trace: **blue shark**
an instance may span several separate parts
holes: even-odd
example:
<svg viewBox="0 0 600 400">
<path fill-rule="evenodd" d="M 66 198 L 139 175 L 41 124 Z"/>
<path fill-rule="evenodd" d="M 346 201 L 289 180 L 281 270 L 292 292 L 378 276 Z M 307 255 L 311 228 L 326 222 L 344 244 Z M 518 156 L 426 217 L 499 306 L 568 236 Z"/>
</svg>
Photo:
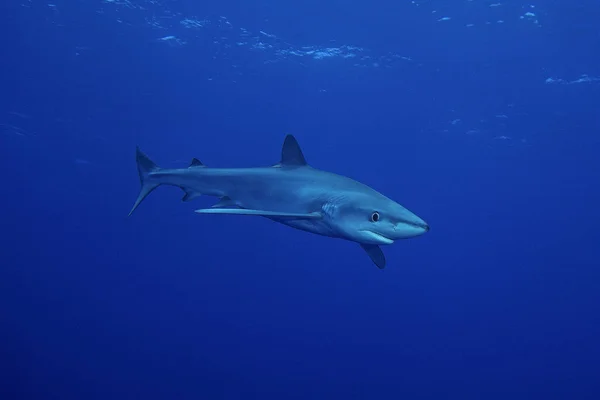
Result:
<svg viewBox="0 0 600 400">
<path fill-rule="evenodd" d="M 159 167 L 137 147 L 136 158 L 141 187 L 138 197 L 129 214 L 130 216 L 140 204 L 153 190 L 162 185 L 177 186 L 185 192 L 182 201 L 190 201 L 202 195 L 218 197 L 218 202 L 210 208 L 194 210 L 199 214 L 219 214 L 261 216 L 296 229 L 328 237 L 343 239 L 358 243 L 378 268 L 383 269 L 387 263 L 380 245 L 389 245 L 398 240 L 419 236 L 429 231 L 429 225 L 414 213 L 370 187 L 350 178 L 314 168 L 308 164 L 294 135 L 287 135 L 284 141 L 279 164 L 267 167 L 239 168 L 209 168 L 195 157 L 187 168 L 168 169 Z"/>
</svg>

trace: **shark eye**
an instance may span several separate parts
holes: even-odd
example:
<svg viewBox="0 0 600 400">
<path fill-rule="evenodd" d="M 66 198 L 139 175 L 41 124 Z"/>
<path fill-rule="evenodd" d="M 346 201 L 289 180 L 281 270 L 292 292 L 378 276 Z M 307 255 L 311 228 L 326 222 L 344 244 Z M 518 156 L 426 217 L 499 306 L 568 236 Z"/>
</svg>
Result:
<svg viewBox="0 0 600 400">
<path fill-rule="evenodd" d="M 378 222 L 380 219 L 380 214 L 377 212 L 373 212 L 370 217 L 371 222 Z"/>
</svg>

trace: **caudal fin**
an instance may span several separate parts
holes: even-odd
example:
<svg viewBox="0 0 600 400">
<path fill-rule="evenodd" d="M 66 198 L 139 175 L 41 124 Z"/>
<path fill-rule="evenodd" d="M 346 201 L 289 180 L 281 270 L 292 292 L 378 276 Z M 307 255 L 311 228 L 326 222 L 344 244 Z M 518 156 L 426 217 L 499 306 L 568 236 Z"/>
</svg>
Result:
<svg viewBox="0 0 600 400">
<path fill-rule="evenodd" d="M 144 199 L 156 188 L 160 185 L 160 183 L 152 182 L 149 178 L 151 173 L 161 169 L 145 154 L 136 146 L 136 159 L 137 165 L 141 186 L 140 192 L 136 201 L 128 215 L 130 216 Z"/>
</svg>

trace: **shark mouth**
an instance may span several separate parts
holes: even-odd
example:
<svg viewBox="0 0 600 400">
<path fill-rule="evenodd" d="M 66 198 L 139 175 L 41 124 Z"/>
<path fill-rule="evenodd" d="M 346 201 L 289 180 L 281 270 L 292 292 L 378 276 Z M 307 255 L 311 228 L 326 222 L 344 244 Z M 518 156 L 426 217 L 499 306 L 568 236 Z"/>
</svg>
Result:
<svg viewBox="0 0 600 400">
<path fill-rule="evenodd" d="M 363 232 L 367 238 L 371 240 L 372 243 L 377 244 L 390 244 L 394 243 L 394 241 L 375 232 L 368 230 L 364 230 L 360 232 Z"/>
</svg>

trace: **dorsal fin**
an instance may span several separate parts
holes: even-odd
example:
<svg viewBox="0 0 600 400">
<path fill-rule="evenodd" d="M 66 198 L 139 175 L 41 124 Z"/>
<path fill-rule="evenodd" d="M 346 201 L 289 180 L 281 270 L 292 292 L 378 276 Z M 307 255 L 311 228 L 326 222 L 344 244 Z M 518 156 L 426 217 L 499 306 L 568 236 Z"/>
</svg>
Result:
<svg viewBox="0 0 600 400">
<path fill-rule="evenodd" d="M 288 133 L 285 138 L 282 149 L 280 165 L 283 166 L 303 166 L 308 164 L 305 159 L 298 143 L 294 136 Z"/>
<path fill-rule="evenodd" d="M 191 162 L 189 167 L 201 167 L 205 165 L 201 162 L 201 161 L 196 158 L 193 158 Z"/>
</svg>

